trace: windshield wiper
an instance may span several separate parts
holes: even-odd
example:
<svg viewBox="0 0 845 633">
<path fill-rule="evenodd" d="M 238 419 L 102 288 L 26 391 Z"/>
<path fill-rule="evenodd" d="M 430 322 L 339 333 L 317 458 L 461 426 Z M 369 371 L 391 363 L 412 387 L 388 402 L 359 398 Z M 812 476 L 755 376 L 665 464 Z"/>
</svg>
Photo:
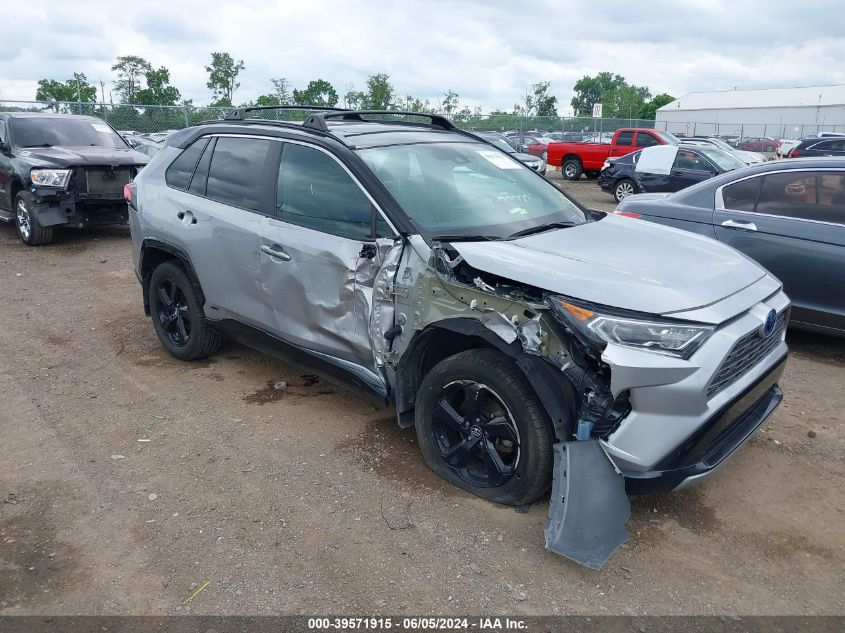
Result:
<svg viewBox="0 0 845 633">
<path fill-rule="evenodd" d="M 555 221 L 524 229 L 511 234 L 507 239 L 512 239 L 546 231 L 557 228 L 568 228 L 576 225 L 576 222 L 566 221 Z"/>
<path fill-rule="evenodd" d="M 430 238 L 434 241 L 444 242 L 465 241 L 497 241 L 502 239 L 502 237 L 485 235 L 435 235 Z"/>
<path fill-rule="evenodd" d="M 43 143 L 39 144 L 34 144 L 22 146 L 22 147 L 27 148 L 34 148 L 38 147 L 43 148 L 48 148 L 53 147 L 53 144 L 47 143 Z"/>
</svg>

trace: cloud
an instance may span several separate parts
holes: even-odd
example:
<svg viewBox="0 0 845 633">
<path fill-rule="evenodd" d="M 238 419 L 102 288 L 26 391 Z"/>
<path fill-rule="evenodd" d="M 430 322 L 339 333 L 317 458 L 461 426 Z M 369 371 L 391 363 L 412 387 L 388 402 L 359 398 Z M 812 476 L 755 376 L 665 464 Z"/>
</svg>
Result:
<svg viewBox="0 0 845 633">
<path fill-rule="evenodd" d="M 72 4 L 44 3 L 31 11 L 24 29 L 6 29 L 0 59 L 0 99 L 32 99 L 40 78 L 66 79 L 77 71 L 106 84 L 106 95 L 114 76 L 110 68 L 116 55 L 136 54 L 145 57 L 155 66 L 166 66 L 183 96 L 201 104 L 211 100 L 205 69 L 212 51 L 226 51 L 246 63 L 235 100 L 246 101 L 272 90 L 270 78 L 285 77 L 297 88 L 316 78 L 327 79 L 342 96 L 350 84 L 360 89 L 370 74 L 387 72 L 398 94 L 438 100 L 448 88 L 460 94 L 463 103 L 485 109 L 510 108 L 533 82 L 550 81 L 562 115 L 567 112 L 574 82 L 581 76 L 607 70 L 624 75 L 633 83 L 678 96 L 687 92 L 738 88 L 845 83 L 845 37 L 840 33 L 845 11 L 839 0 L 771 0 L 767 3 L 745 0 L 652 0 L 647 3 L 613 0 L 590 4 L 542 0 L 518 3 L 507 0 L 422 1 L 348 0 L 342 3 L 325 0 L 297 3 L 281 0 L 244 0 L 226 5 L 195 0 L 179 2 L 156 0 L 122 4 L 119 13 L 108 0 L 81 0 Z"/>
</svg>

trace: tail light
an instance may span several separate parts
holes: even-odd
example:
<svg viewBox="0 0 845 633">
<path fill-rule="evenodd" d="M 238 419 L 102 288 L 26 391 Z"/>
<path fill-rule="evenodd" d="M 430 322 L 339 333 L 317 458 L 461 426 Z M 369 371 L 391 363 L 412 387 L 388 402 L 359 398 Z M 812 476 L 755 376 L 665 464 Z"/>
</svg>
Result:
<svg viewBox="0 0 845 633">
<path fill-rule="evenodd" d="M 800 157 L 800 153 L 797 149 L 793 149 L 789 154 L 789 157 L 792 158 Z"/>
<path fill-rule="evenodd" d="M 135 182 L 130 182 L 124 185 L 123 194 L 124 198 L 128 205 L 134 208 L 136 207 L 136 201 L 135 197 L 136 191 Z"/>
<path fill-rule="evenodd" d="M 634 212 L 627 211 L 615 210 L 614 215 L 631 218 L 636 219 L 641 219 L 641 214 Z"/>
</svg>

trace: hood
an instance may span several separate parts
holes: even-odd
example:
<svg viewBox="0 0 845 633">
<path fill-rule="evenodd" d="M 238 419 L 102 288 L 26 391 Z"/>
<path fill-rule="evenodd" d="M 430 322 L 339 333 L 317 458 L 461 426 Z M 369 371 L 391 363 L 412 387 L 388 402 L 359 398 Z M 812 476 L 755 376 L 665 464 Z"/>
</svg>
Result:
<svg viewBox="0 0 845 633">
<path fill-rule="evenodd" d="M 149 161 L 149 157 L 129 148 L 119 149 L 95 146 L 81 146 L 77 147 L 44 147 L 22 148 L 16 151 L 16 155 L 34 164 L 33 166 L 53 167 L 104 166 L 146 165 Z"/>
<path fill-rule="evenodd" d="M 526 153 L 517 152 L 511 155 L 521 162 L 525 163 L 526 162 L 540 162 L 542 159 L 539 157 L 532 154 Z"/>
<path fill-rule="evenodd" d="M 766 162 L 767 158 L 762 154 L 756 152 L 752 152 L 740 150 L 734 150 L 734 152 L 740 159 L 749 164 L 754 164 Z"/>
<path fill-rule="evenodd" d="M 706 237 L 648 222 L 609 215 L 600 220 L 569 228 L 555 230 L 510 241 L 456 242 L 451 244 L 471 267 L 505 278 L 594 303 L 651 314 L 666 314 L 694 309 L 720 301 L 766 276 L 766 271 L 734 250 Z"/>
</svg>

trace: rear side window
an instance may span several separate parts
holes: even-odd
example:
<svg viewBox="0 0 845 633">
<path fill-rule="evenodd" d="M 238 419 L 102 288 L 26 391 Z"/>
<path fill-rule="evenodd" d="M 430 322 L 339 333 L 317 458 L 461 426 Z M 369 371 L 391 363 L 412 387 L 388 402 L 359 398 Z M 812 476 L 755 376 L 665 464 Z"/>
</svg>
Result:
<svg viewBox="0 0 845 633">
<path fill-rule="evenodd" d="M 640 132 L 637 136 L 637 146 L 642 147 L 648 147 L 660 144 L 657 138 L 650 134 Z"/>
<path fill-rule="evenodd" d="M 633 143 L 634 132 L 621 132 L 617 138 L 617 145 L 622 146 L 631 146 Z"/>
<path fill-rule="evenodd" d="M 740 181 L 727 186 L 723 190 L 723 194 L 724 207 L 729 210 L 748 211 L 753 211 L 761 183 L 761 178 L 757 177 Z"/>
<path fill-rule="evenodd" d="M 193 173 L 201 154 L 209 139 L 201 138 L 196 141 L 182 152 L 167 169 L 165 178 L 167 184 L 171 187 L 183 190 L 187 188 Z"/>
<path fill-rule="evenodd" d="M 207 145 L 198 163 L 193 176 L 190 181 L 189 191 L 198 195 L 205 196 L 209 169 L 216 139 L 212 139 Z"/>
<path fill-rule="evenodd" d="M 289 143 L 284 146 L 278 178 L 276 217 L 287 222 L 352 239 L 372 239 L 374 208 L 360 187 L 335 159 L 321 151 L 310 147 Z"/>
<path fill-rule="evenodd" d="M 764 179 L 756 209 L 758 213 L 825 222 L 845 225 L 845 172 L 795 172 L 767 175 Z"/>
<path fill-rule="evenodd" d="M 275 169 L 275 162 L 273 158 L 274 141 L 248 138 L 220 137 L 216 142 L 210 164 L 206 189 L 206 196 L 218 202 L 255 211 L 262 211 L 264 194 L 272 180 L 268 178 Z"/>
</svg>

